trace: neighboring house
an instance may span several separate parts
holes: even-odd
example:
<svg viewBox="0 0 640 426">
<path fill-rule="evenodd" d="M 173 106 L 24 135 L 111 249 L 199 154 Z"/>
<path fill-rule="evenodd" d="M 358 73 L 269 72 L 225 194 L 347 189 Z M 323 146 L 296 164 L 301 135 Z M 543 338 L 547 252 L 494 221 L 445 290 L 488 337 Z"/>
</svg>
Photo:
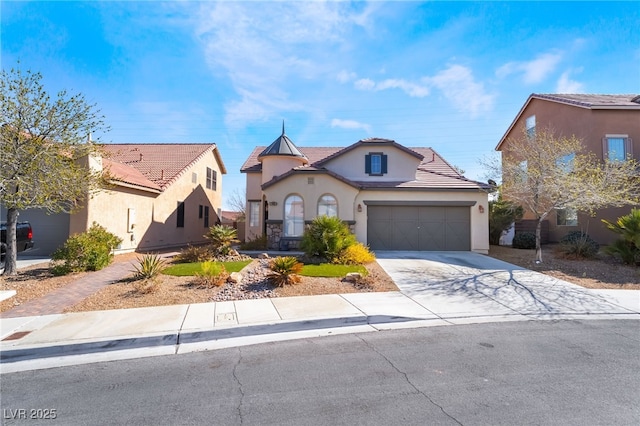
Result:
<svg viewBox="0 0 640 426">
<path fill-rule="evenodd" d="M 496 150 L 501 152 L 509 150 L 509 139 L 521 137 L 523 131 L 534 132 L 536 128 L 551 128 L 557 135 L 569 137 L 573 135 L 580 139 L 586 150 L 595 153 L 600 159 L 623 160 L 628 156 L 640 160 L 640 95 L 635 94 L 617 95 L 573 94 L 531 94 L 498 144 Z M 624 208 L 609 208 L 598 211 L 595 217 L 569 210 L 564 210 L 552 213 L 548 219 L 548 240 L 555 243 L 570 231 L 582 230 L 602 244 L 609 244 L 618 237 L 602 224 L 601 219 L 615 221 L 618 217 L 630 213 L 631 207 Z M 532 214 L 525 214 L 524 219 L 533 219 Z M 508 193 L 503 195 L 508 198 Z"/>
<path fill-rule="evenodd" d="M 110 185 L 103 190 L 91 195 L 80 210 L 71 214 L 46 215 L 43 211 L 35 209 L 20 211 L 20 220 L 29 220 L 34 230 L 35 248 L 38 254 L 50 254 L 71 235 L 85 231 L 96 222 L 123 240 L 117 251 L 152 250 L 206 242 L 204 236 L 208 227 L 220 223 L 219 216 L 222 204 L 222 176 L 226 171 L 216 144 L 106 144 L 104 158 L 89 158 L 90 167 L 107 172 L 110 179 Z"/>
<path fill-rule="evenodd" d="M 250 240 L 266 234 L 270 250 L 297 248 L 306 225 L 319 215 L 337 216 L 349 225 L 358 240 L 374 250 L 457 250 L 487 253 L 489 248 L 488 235 L 488 197 L 485 185 L 465 178 L 430 148 L 407 148 L 392 140 L 375 138 L 361 140 L 347 147 L 297 147 L 285 134 L 283 125 L 282 135 L 267 147 L 256 147 L 240 170 L 247 175 L 246 238 Z"/>
</svg>

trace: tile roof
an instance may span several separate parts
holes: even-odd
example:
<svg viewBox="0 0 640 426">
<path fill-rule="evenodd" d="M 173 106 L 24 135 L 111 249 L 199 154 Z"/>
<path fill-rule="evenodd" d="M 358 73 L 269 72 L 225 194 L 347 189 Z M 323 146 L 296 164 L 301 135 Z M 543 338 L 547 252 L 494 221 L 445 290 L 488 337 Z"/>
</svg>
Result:
<svg viewBox="0 0 640 426">
<path fill-rule="evenodd" d="M 532 93 L 528 98 L 519 111 L 496 146 L 495 150 L 500 151 L 502 146 L 527 107 L 533 99 L 537 99 L 570 105 L 582 108 L 593 109 L 632 110 L 640 110 L 640 95 L 636 94 L 540 94 Z"/>
<path fill-rule="evenodd" d="M 111 172 L 114 176 L 114 181 L 151 188 L 163 190 L 174 182 L 193 164 L 209 152 L 213 152 L 223 172 L 227 173 L 225 169 L 215 144 L 106 144 L 102 146 L 106 155 L 105 159 L 111 168 Z"/>
<path fill-rule="evenodd" d="M 618 107 L 623 108 L 630 107 L 640 109 L 640 95 L 636 94 L 532 94 L 531 96 L 536 98 L 565 103 L 572 104 L 578 106 L 590 108 L 609 107 Z"/>
<path fill-rule="evenodd" d="M 294 168 L 264 184 L 262 188 L 266 188 L 294 174 L 305 173 L 321 173 L 328 174 L 349 185 L 361 189 L 458 189 L 463 190 L 476 189 L 486 189 L 489 185 L 470 180 L 461 175 L 435 151 L 428 147 L 401 147 L 422 160 L 416 171 L 416 179 L 412 181 L 393 182 L 377 181 L 352 181 L 336 174 L 322 167 L 326 162 L 328 158 L 335 158 L 336 154 L 340 154 L 345 151 L 345 147 L 299 147 L 300 151 L 309 159 L 311 165 Z M 256 147 L 240 170 L 246 173 L 261 171 L 261 164 L 258 159 L 259 154 L 265 147 Z"/>
</svg>

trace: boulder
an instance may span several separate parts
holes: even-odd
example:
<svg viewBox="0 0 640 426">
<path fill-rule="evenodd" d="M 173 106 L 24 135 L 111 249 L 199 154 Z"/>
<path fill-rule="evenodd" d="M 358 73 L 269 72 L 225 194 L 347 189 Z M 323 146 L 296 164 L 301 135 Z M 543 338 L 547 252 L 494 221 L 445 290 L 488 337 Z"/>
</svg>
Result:
<svg viewBox="0 0 640 426">
<path fill-rule="evenodd" d="M 346 274 L 345 279 L 345 281 L 350 282 L 357 282 L 361 280 L 363 276 L 362 275 L 362 274 L 357 272 L 354 272 Z"/>
<path fill-rule="evenodd" d="M 229 282 L 238 283 L 242 282 L 243 276 L 240 272 L 232 272 L 229 277 L 228 280 Z"/>
</svg>

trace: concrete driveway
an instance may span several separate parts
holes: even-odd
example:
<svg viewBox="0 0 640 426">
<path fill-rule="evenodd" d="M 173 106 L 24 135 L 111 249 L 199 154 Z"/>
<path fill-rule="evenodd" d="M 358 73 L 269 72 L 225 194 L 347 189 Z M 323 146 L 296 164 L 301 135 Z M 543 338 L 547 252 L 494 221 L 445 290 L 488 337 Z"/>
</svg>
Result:
<svg viewBox="0 0 640 426">
<path fill-rule="evenodd" d="M 583 318 L 588 315 L 597 318 L 608 317 L 640 318 L 640 291 L 628 290 L 592 290 L 483 255 L 471 252 L 438 252 L 376 251 L 377 261 L 392 278 L 402 293 L 443 319 L 484 318 L 488 321 L 495 321 L 499 316 L 504 320 L 522 320 L 524 316 L 531 319 L 572 318 Z"/>
</svg>

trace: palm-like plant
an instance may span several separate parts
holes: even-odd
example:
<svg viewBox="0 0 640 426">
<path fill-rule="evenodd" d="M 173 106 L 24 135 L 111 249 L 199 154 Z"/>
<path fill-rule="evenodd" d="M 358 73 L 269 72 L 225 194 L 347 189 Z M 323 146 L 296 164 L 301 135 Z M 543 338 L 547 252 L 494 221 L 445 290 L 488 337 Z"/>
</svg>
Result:
<svg viewBox="0 0 640 426">
<path fill-rule="evenodd" d="M 134 272 L 137 279 L 151 279 L 156 277 L 163 270 L 166 265 L 165 261 L 157 254 L 151 255 L 144 255 L 142 259 L 138 258 L 138 265 L 134 265 Z"/>
<path fill-rule="evenodd" d="M 223 255 L 227 255 L 231 249 L 231 244 L 238 242 L 237 235 L 237 231 L 233 228 L 222 225 L 217 225 L 209 228 L 209 232 L 204 236 L 211 241 L 212 247 L 215 253 Z"/>
<path fill-rule="evenodd" d="M 302 263 L 298 262 L 297 258 L 290 256 L 278 257 L 271 261 L 269 267 L 272 272 L 267 277 L 275 286 L 280 287 L 286 285 L 299 283 L 302 279 L 298 274 L 302 271 L 303 265 Z"/>
<path fill-rule="evenodd" d="M 620 235 L 621 239 L 617 240 L 611 245 L 605 248 L 606 252 L 612 255 L 620 257 L 624 263 L 640 265 L 640 209 L 632 209 L 630 214 L 621 217 L 614 223 L 602 220 L 608 229 Z"/>
</svg>

